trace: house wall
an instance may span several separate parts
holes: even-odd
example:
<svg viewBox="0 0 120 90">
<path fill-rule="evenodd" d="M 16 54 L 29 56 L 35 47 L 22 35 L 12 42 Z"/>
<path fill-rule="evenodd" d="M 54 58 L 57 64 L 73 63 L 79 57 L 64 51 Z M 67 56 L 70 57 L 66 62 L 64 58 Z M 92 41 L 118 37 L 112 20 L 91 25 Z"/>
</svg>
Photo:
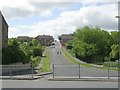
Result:
<svg viewBox="0 0 120 90">
<path fill-rule="evenodd" d="M 71 34 L 64 34 L 62 35 L 61 36 L 61 44 L 63 45 L 68 42 L 72 40 L 73 39 L 73 35 Z"/>
<path fill-rule="evenodd" d="M 0 52 L 2 49 L 2 17 L 0 13 Z"/>
<path fill-rule="evenodd" d="M 0 13 L 0 64 L 2 64 L 2 17 Z M 1 69 L 0 72 L 1 74 Z"/>
<path fill-rule="evenodd" d="M 3 18 L 2 25 L 2 48 L 6 48 L 8 44 L 8 27 L 5 20 Z"/>
</svg>

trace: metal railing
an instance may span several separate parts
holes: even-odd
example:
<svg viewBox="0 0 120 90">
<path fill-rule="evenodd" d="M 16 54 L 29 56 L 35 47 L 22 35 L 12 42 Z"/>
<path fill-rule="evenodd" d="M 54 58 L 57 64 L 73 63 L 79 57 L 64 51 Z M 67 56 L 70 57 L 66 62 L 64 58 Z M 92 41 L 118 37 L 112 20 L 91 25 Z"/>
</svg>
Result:
<svg viewBox="0 0 120 90">
<path fill-rule="evenodd" d="M 53 78 L 63 77 L 61 78 L 66 77 L 64 78 L 68 77 L 67 78 L 71 77 L 80 78 L 78 79 L 83 78 L 87 78 L 85 77 L 90 78 L 99 78 L 101 77 L 104 78 L 102 77 L 110 79 L 112 77 L 118 77 L 118 71 L 116 70 L 112 70 L 112 68 L 111 67 L 105 68 L 90 67 L 85 67 L 78 65 L 53 65 L 55 64 L 52 65 L 53 71 Z"/>
<path fill-rule="evenodd" d="M 10 79 L 34 79 L 34 74 L 36 73 L 35 69 L 36 70 L 33 66 L 27 65 L 1 65 L 0 68 L 1 73 L 0 74 L 1 79 L 7 79 L 5 78 Z"/>
</svg>

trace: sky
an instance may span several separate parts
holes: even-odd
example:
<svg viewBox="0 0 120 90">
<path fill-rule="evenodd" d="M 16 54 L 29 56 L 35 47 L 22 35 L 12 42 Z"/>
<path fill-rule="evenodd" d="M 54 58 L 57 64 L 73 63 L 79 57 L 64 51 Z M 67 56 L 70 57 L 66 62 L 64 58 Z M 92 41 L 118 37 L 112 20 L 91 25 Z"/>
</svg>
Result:
<svg viewBox="0 0 120 90">
<path fill-rule="evenodd" d="M 2 12 L 9 26 L 9 30 L 8 37 L 10 38 L 20 36 L 24 36 L 35 37 L 39 35 L 53 35 L 56 40 L 58 36 L 62 34 L 69 34 L 75 32 L 76 28 L 80 27 L 89 26 L 94 26 L 92 27 L 98 26 L 103 29 L 109 31 L 113 31 L 118 30 L 118 20 L 114 17 L 118 15 L 118 5 L 117 0 L 106 2 L 101 0 L 102 1 L 95 0 L 91 1 L 86 0 L 86 2 L 81 0 L 82 1 L 74 1 L 74 2 L 69 0 L 65 1 L 65 0 L 58 1 L 56 0 L 52 1 L 32 0 L 0 0 L 0 9 Z"/>
</svg>

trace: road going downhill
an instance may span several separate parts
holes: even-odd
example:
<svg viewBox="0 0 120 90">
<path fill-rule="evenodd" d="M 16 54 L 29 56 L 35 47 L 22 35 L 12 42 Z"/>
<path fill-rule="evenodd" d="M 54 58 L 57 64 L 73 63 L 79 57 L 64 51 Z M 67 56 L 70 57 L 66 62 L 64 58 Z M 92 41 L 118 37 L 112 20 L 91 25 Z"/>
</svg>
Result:
<svg viewBox="0 0 120 90">
<path fill-rule="evenodd" d="M 73 63 L 68 60 L 67 59 L 62 53 L 60 55 L 61 50 L 60 45 L 58 42 L 55 46 L 51 46 L 50 48 L 50 52 L 51 64 L 60 65 L 73 65 Z"/>
<path fill-rule="evenodd" d="M 111 77 L 116 77 L 118 76 L 118 72 L 116 71 L 109 70 L 109 72 L 107 69 L 105 70 L 97 68 L 93 68 L 80 66 L 80 72 L 79 71 L 79 65 L 74 64 L 64 56 L 61 50 L 61 47 L 59 42 L 57 42 L 56 45 L 52 46 L 49 47 L 50 53 L 51 64 L 55 64 L 54 65 L 55 76 L 65 76 L 63 77 L 73 76 L 78 77 L 80 73 L 80 77 L 81 76 L 84 77 L 108 77 L 109 79 L 109 75 Z M 61 55 L 60 53 L 61 51 Z"/>
</svg>

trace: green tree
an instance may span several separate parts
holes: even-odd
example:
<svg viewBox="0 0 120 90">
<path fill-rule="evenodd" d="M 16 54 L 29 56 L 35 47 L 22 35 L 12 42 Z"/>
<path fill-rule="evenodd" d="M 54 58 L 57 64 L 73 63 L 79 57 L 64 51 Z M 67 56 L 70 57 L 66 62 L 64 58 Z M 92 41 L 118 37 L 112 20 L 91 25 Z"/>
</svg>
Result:
<svg viewBox="0 0 120 90">
<path fill-rule="evenodd" d="M 3 52 L 2 58 L 3 60 L 2 64 L 7 64 L 19 62 L 26 63 L 28 63 L 32 61 L 36 64 L 34 65 L 39 64 L 37 63 L 41 60 L 38 59 L 41 59 L 42 53 L 44 49 L 44 48 L 41 43 L 37 40 L 36 39 L 32 39 L 32 41 L 28 42 L 24 42 L 20 41 L 15 38 L 11 38 L 13 39 L 9 39 L 8 42 L 8 48 L 4 49 Z M 34 58 L 31 58 L 32 57 Z"/>
<path fill-rule="evenodd" d="M 36 47 L 34 48 L 33 49 L 33 55 L 34 57 L 38 56 L 42 56 L 42 48 Z"/>
<path fill-rule="evenodd" d="M 32 43 L 33 46 L 37 46 L 40 42 L 36 39 L 32 39 L 31 43 Z"/>
<path fill-rule="evenodd" d="M 104 57 L 107 55 L 109 55 L 111 45 L 110 41 L 111 43 L 111 38 L 110 34 L 106 31 L 102 30 L 98 27 L 90 27 L 86 26 L 82 28 L 76 28 L 78 29 L 74 32 L 73 45 L 74 53 L 75 51 L 76 55 L 78 58 L 86 60 L 88 62 L 95 62 L 97 61 L 104 62 Z"/>
<path fill-rule="evenodd" d="M 119 45 L 117 44 L 113 44 L 111 47 L 112 51 L 110 52 L 110 56 L 111 60 L 114 60 L 112 61 L 117 60 L 119 59 Z"/>
<path fill-rule="evenodd" d="M 2 57 L 2 64 L 7 64 L 19 62 L 25 63 L 25 62 L 27 59 L 25 53 L 21 50 L 20 49 L 16 39 L 10 39 L 8 42 L 8 47 L 7 48 L 3 50 Z"/>
<path fill-rule="evenodd" d="M 118 44 L 119 35 L 118 31 L 113 31 L 111 32 L 112 40 L 113 44 Z"/>
</svg>

